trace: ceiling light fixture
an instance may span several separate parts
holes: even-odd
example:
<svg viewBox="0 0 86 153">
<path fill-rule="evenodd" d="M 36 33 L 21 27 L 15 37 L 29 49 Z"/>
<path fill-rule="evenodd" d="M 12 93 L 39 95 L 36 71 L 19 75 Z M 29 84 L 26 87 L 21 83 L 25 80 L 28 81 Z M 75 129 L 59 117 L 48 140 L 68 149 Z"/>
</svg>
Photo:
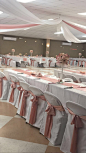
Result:
<svg viewBox="0 0 86 153">
<path fill-rule="evenodd" d="M 51 21 L 54 19 L 47 19 Z"/>
<path fill-rule="evenodd" d="M 86 15 L 86 12 L 82 13 L 77 13 L 80 15 Z"/>
<path fill-rule="evenodd" d="M 27 3 L 35 1 L 36 0 L 15 0 L 22 3 Z"/>
<path fill-rule="evenodd" d="M 0 11 L 0 15 L 1 14 L 4 12 Z"/>
<path fill-rule="evenodd" d="M 56 32 L 53 34 L 63 34 L 63 32 L 61 31 L 60 32 Z"/>
</svg>

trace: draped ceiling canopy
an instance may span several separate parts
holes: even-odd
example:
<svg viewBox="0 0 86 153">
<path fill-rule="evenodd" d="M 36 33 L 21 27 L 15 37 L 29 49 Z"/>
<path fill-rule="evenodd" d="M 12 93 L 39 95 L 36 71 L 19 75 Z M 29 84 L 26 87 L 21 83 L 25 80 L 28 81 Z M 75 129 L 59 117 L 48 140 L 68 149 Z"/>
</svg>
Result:
<svg viewBox="0 0 86 153">
<path fill-rule="evenodd" d="M 28 10 L 20 3 L 15 0 L 0 0 L 0 10 L 7 14 L 11 15 L 17 18 L 27 22 L 29 24 L 15 25 L 17 24 L 12 25 L 0 24 L 0 33 L 3 32 L 15 31 L 20 30 L 27 28 L 32 28 L 30 27 L 45 25 L 45 24 L 50 25 L 57 25 L 62 32 L 64 37 L 66 40 L 66 41 L 70 42 L 79 43 L 86 42 L 86 40 L 80 40 L 74 36 L 71 32 L 68 27 L 69 26 L 81 32 L 86 34 L 86 27 L 78 24 L 76 22 L 76 18 L 72 17 L 64 16 L 60 16 L 58 15 L 56 20 L 50 21 L 45 20 L 45 21 L 42 20 L 37 17 Z M 82 22 L 82 19 L 81 20 Z"/>
</svg>

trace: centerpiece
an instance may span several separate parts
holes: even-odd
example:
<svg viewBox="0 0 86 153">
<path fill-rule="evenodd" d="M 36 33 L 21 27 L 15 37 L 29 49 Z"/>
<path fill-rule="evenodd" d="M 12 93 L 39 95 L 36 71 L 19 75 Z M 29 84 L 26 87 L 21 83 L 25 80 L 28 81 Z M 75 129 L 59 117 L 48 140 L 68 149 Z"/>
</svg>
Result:
<svg viewBox="0 0 86 153">
<path fill-rule="evenodd" d="M 57 57 L 57 63 L 61 66 L 62 70 L 61 73 L 60 82 L 62 82 L 63 76 L 63 71 L 64 65 L 68 65 L 69 57 L 69 55 L 64 53 L 60 53 Z"/>
<path fill-rule="evenodd" d="M 14 57 L 15 49 L 12 49 L 12 53 Z"/>
<path fill-rule="evenodd" d="M 82 55 L 82 53 L 79 53 L 79 59 Z"/>
<path fill-rule="evenodd" d="M 33 51 L 33 50 L 30 50 L 31 55 L 32 57 Z"/>
</svg>

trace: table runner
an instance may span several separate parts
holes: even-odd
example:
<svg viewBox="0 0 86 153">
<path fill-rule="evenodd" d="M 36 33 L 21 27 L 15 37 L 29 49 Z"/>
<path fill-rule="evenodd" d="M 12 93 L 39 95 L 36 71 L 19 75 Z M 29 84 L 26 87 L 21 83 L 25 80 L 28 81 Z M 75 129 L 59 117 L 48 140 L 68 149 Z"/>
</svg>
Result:
<svg viewBox="0 0 86 153">
<path fill-rule="evenodd" d="M 57 83 L 59 81 L 57 79 L 49 78 L 45 76 L 41 76 L 43 77 L 38 77 L 36 78 L 41 78 L 41 79 L 49 81 L 53 83 Z M 33 76 L 31 71 L 28 72 L 20 69 L 12 69 L 15 71 L 20 72 L 26 74 L 30 76 L 36 77 L 36 75 L 37 74 L 33 73 L 34 74 Z"/>
</svg>

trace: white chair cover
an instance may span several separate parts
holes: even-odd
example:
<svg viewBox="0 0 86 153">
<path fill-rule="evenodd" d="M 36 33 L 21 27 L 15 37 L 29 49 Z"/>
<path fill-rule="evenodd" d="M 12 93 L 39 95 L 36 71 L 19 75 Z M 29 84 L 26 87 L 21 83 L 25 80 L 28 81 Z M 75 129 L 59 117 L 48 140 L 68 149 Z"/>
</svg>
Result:
<svg viewBox="0 0 86 153">
<path fill-rule="evenodd" d="M 16 108 L 18 108 L 19 99 L 20 95 L 20 89 L 19 92 L 16 104 L 15 105 Z M 21 81 L 26 82 L 24 78 L 20 77 L 18 77 L 19 83 Z"/>
<path fill-rule="evenodd" d="M 16 105 L 17 100 L 19 92 L 20 91 L 16 88 L 19 87 L 19 86 L 19 82 L 18 78 L 14 75 L 9 74 L 11 82 L 12 85 L 13 81 L 15 83 L 18 83 L 18 84 L 16 84 L 16 87 L 14 91 L 14 102 L 10 102 L 12 105 Z M 12 90 L 11 86 L 10 85 L 9 95 L 8 96 L 8 100 L 7 98 L 8 102 L 9 102 L 11 94 Z"/>
<path fill-rule="evenodd" d="M 73 81 L 74 82 L 78 83 L 78 81 L 76 77 L 72 75 L 66 75 L 66 78 L 71 78 Z"/>
<path fill-rule="evenodd" d="M 38 108 L 37 109 L 36 122 L 32 125 L 38 128 L 40 128 L 42 119 L 43 119 L 43 114 L 45 110 L 46 106 L 46 104 L 45 100 L 43 100 L 39 98 L 38 101 Z M 35 96 L 41 96 L 45 94 L 40 90 L 40 89 L 33 86 L 30 86 L 30 89 Z M 29 123 L 30 116 L 32 104 L 32 102 L 30 99 L 29 105 L 28 114 L 26 120 L 27 123 Z M 33 99 L 33 96 L 30 98 Z"/>
<path fill-rule="evenodd" d="M 72 120 L 74 116 L 69 113 L 68 114 L 68 120 L 65 131 L 62 142 L 60 149 L 65 153 L 70 153 L 71 142 L 74 128 L 74 125 L 71 125 Z M 83 128 L 79 128 L 78 131 L 78 136 L 77 149 L 77 153 L 86 153 L 86 121 L 82 119 L 83 124 Z M 80 105 L 73 102 L 67 102 L 66 104 L 67 108 L 69 108 L 75 115 L 82 116 L 86 116 L 86 109 Z"/>
<path fill-rule="evenodd" d="M 7 79 L 3 79 L 2 85 L 3 83 L 2 88 L 2 95 L 1 99 L 3 100 L 7 100 L 8 95 L 9 91 L 10 85 L 9 81 Z M 0 71 L 0 78 L 2 78 L 6 77 L 4 73 Z"/>
<path fill-rule="evenodd" d="M 20 85 L 25 91 L 29 91 L 30 89 L 30 85 L 24 81 L 20 81 Z M 28 98 L 27 96 L 26 102 L 26 106 L 25 110 L 26 108 L 25 113 L 26 111 L 25 116 L 22 116 L 26 119 L 27 114 L 29 109 L 29 103 L 31 98 L 31 94 Z M 17 112 L 17 114 L 21 115 L 20 114 L 22 104 L 22 100 L 24 91 L 23 90 L 21 97 L 19 105 Z M 18 99 L 17 106 L 19 101 L 19 96 Z"/>
<path fill-rule="evenodd" d="M 51 138 L 48 138 L 49 141 L 55 146 L 60 145 L 62 141 L 63 136 L 67 121 L 67 115 L 64 110 L 64 112 L 63 112 L 56 110 L 56 116 L 53 116 L 53 123 L 51 131 Z M 44 95 L 47 101 L 53 106 L 61 106 L 59 105 L 63 106 L 62 105 L 58 98 L 52 94 L 48 92 L 45 92 Z M 44 111 L 43 119 L 41 123 L 40 134 L 41 132 L 44 136 L 46 121 L 47 117 L 47 113 L 45 112 Z M 47 110 L 48 105 L 48 103 L 46 108 Z"/>
</svg>

